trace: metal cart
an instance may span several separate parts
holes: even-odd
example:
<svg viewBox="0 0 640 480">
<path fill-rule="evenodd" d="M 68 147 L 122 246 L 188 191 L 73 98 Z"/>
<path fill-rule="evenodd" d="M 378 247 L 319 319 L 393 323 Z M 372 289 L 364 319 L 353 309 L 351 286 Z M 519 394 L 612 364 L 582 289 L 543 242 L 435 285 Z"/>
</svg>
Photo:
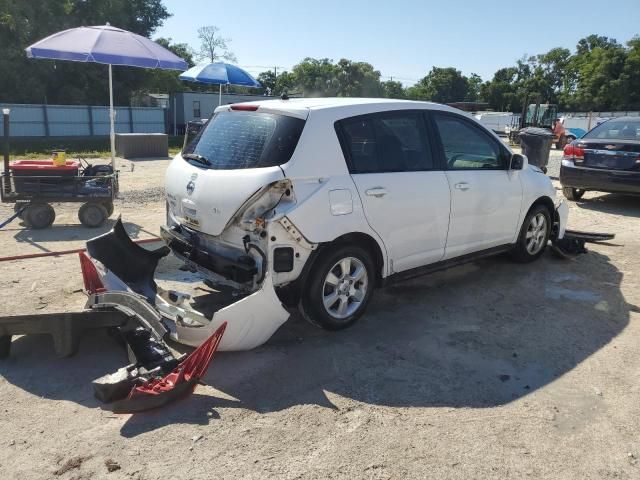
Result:
<svg viewBox="0 0 640 480">
<path fill-rule="evenodd" d="M 82 157 L 76 161 L 67 161 L 67 168 L 54 166 L 52 161 L 21 161 L 12 163 L 1 179 L 0 199 L 2 203 L 14 203 L 14 209 L 30 228 L 41 229 L 51 226 L 55 219 L 55 211 L 51 203 L 82 203 L 77 214 L 82 225 L 92 228 L 102 225 L 114 210 L 114 200 L 118 193 L 118 172 L 109 165 L 91 165 Z"/>
</svg>

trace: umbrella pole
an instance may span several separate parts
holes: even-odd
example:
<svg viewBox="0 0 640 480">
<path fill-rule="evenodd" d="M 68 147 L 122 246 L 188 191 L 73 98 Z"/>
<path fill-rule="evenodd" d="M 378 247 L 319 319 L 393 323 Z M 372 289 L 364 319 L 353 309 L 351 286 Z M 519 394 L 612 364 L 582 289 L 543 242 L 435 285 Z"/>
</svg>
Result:
<svg viewBox="0 0 640 480">
<path fill-rule="evenodd" d="M 109 85 L 110 107 L 110 140 L 111 160 L 111 164 L 115 173 L 116 168 L 115 157 L 115 129 L 114 120 L 115 114 L 113 102 L 113 87 L 112 70 L 112 66 L 113 65 L 109 64 Z"/>
<path fill-rule="evenodd" d="M 219 87 L 219 106 L 221 106 L 222 87 L 222 84 L 220 84 Z"/>
</svg>

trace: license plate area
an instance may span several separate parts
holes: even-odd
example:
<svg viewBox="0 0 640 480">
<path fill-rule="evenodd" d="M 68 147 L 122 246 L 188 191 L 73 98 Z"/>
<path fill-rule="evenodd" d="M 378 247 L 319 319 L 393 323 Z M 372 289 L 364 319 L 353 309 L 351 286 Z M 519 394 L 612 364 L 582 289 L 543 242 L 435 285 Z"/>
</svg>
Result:
<svg viewBox="0 0 640 480">
<path fill-rule="evenodd" d="M 631 156 L 614 152 L 609 152 L 593 151 L 591 152 L 585 152 L 585 158 L 584 162 L 585 166 L 596 168 L 617 169 L 623 170 L 633 168 L 636 159 Z"/>
</svg>

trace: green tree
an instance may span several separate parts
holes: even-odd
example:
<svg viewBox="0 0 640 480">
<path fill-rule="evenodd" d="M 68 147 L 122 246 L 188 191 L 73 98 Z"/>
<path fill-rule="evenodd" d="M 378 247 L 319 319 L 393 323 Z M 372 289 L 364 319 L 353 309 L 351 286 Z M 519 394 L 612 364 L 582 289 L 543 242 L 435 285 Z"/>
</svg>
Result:
<svg viewBox="0 0 640 480">
<path fill-rule="evenodd" d="M 276 86 L 277 78 L 275 72 L 270 70 L 259 73 L 257 80 L 261 83 L 264 92 L 270 95 L 275 94 L 276 90 Z"/>
<path fill-rule="evenodd" d="M 308 57 L 292 68 L 292 72 L 295 88 L 300 90 L 305 96 L 316 97 L 325 97 L 336 96 L 340 88 L 340 84 L 338 80 L 338 69 L 334 63 L 328 58 L 318 59 Z"/>
<path fill-rule="evenodd" d="M 337 95 L 345 97 L 377 97 L 381 96 L 382 90 L 380 82 L 380 72 L 374 69 L 371 64 L 364 62 L 356 62 L 342 58 L 336 65 L 336 76 L 338 84 Z"/>
<path fill-rule="evenodd" d="M 472 73 L 470 77 L 467 78 L 468 90 L 464 101 L 476 102 L 480 101 L 482 97 L 482 93 L 481 89 L 482 83 L 482 78 L 478 74 Z"/>
<path fill-rule="evenodd" d="M 578 42 L 576 54 L 571 58 L 568 68 L 570 83 L 568 91 L 564 97 L 565 102 L 574 108 L 582 110 L 597 110 L 624 109 L 628 106 L 628 102 L 624 95 L 625 89 L 623 73 L 624 73 L 628 51 L 614 39 L 592 35 Z"/>
<path fill-rule="evenodd" d="M 627 53 L 624 66 L 620 78 L 620 95 L 625 101 L 625 109 L 640 110 L 640 37 L 635 37 L 627 43 L 629 49 Z"/>
<path fill-rule="evenodd" d="M 467 96 L 469 87 L 467 78 L 458 70 L 452 67 L 445 68 L 433 67 L 431 71 L 415 85 L 407 90 L 408 97 L 412 99 L 423 100 L 429 100 L 440 103 L 447 103 L 463 101 Z"/>
<path fill-rule="evenodd" d="M 180 72 L 174 70 L 147 69 L 135 73 L 145 75 L 140 81 L 140 88 L 131 94 L 138 99 L 146 93 L 168 93 L 182 91 L 186 89 L 185 83 L 179 79 Z M 189 68 L 195 65 L 193 58 L 194 52 L 188 44 L 182 43 L 172 43 L 172 38 L 156 38 L 156 42 L 186 61 Z"/>
<path fill-rule="evenodd" d="M 77 103 L 106 104 L 108 100 L 106 66 L 97 64 L 58 61 L 32 60 L 26 57 L 24 49 L 36 41 L 58 31 L 83 25 L 103 25 L 109 22 L 115 26 L 129 30 L 148 37 L 169 15 L 161 0 L 50 0 L 44 2 L 37 0 L 0 0 L 0 44 L 3 48 L 0 60 L 0 101 L 24 103 Z M 147 78 L 143 69 L 115 67 L 114 73 L 115 100 L 117 104 L 127 104 L 132 91 L 139 89 Z"/>
<path fill-rule="evenodd" d="M 381 83 L 382 92 L 382 96 L 386 98 L 405 99 L 406 97 L 406 91 L 401 82 L 397 81 L 389 80 Z"/>
</svg>

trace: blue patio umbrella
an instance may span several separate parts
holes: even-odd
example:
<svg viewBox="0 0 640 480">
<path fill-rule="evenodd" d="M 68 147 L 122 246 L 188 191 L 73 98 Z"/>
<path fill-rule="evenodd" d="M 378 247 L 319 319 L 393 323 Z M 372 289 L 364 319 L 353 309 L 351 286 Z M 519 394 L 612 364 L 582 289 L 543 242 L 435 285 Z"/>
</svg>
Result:
<svg viewBox="0 0 640 480">
<path fill-rule="evenodd" d="M 261 84 L 256 80 L 247 72 L 241 68 L 231 64 L 220 62 L 216 62 L 207 64 L 195 66 L 184 72 L 178 77 L 182 80 L 208 84 L 216 84 L 220 85 L 219 92 L 219 106 L 221 103 L 222 85 L 231 85 L 244 86 L 254 88 L 260 88 Z"/>
<path fill-rule="evenodd" d="M 128 31 L 107 25 L 101 26 L 80 27 L 61 31 L 43 39 L 26 48 L 27 57 L 32 58 L 62 60 L 108 64 L 109 68 L 110 122 L 111 155 L 112 163 L 115 169 L 115 135 L 113 97 L 112 65 L 135 66 L 133 67 L 185 70 L 188 65 L 184 60 L 149 39 Z"/>
</svg>

